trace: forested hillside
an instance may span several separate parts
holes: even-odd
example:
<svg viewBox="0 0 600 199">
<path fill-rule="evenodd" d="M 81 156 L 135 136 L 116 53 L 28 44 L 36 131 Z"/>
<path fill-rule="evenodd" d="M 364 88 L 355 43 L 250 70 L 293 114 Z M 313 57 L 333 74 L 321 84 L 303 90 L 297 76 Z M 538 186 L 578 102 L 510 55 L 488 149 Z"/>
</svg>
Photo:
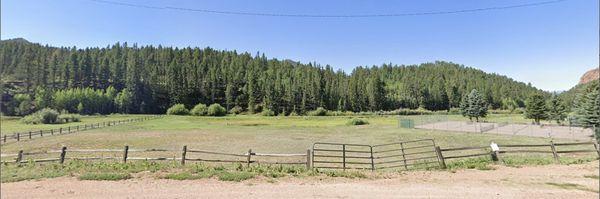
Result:
<svg viewBox="0 0 600 199">
<path fill-rule="evenodd" d="M 531 86 L 497 74 L 489 74 L 480 70 L 448 62 L 438 62 L 415 65 L 398 65 L 386 64 L 368 67 L 357 67 L 349 73 L 334 70 L 330 65 L 323 66 L 316 63 L 300 63 L 288 60 L 267 59 L 265 55 L 216 50 L 209 48 L 178 48 L 158 46 L 141 46 L 119 43 L 102 48 L 51 47 L 28 42 L 22 39 L 0 41 L 0 70 L 3 86 L 3 113 L 8 114 L 20 114 L 14 108 L 22 105 L 23 100 L 32 101 L 31 106 L 26 105 L 22 108 L 40 108 L 34 101 L 44 101 L 45 105 L 77 112 L 80 107 L 87 113 L 108 113 L 115 112 L 138 113 L 163 113 L 170 106 L 176 103 L 183 103 L 189 108 L 198 103 L 210 104 L 218 103 L 229 109 L 235 107 L 252 113 L 266 107 L 277 113 L 301 113 L 321 107 L 331 110 L 365 111 L 392 110 L 402 108 L 425 108 L 431 110 L 443 110 L 459 106 L 461 97 L 473 89 L 479 90 L 485 97 L 491 108 L 499 108 L 516 105 L 523 106 L 523 102 L 530 94 L 541 91 Z M 78 101 L 60 104 L 55 100 L 67 100 L 70 96 L 80 96 Z M 100 96 L 97 100 L 93 96 Z"/>
</svg>

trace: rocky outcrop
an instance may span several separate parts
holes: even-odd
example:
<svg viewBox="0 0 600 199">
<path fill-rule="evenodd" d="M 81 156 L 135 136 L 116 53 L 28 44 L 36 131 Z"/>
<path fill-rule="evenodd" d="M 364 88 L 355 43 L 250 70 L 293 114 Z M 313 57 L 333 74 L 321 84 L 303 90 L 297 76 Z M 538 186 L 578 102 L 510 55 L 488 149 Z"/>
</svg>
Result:
<svg viewBox="0 0 600 199">
<path fill-rule="evenodd" d="M 598 68 L 597 68 L 586 72 L 580 79 L 579 84 L 585 84 L 594 80 L 598 80 L 600 77 L 600 72 Z"/>
</svg>

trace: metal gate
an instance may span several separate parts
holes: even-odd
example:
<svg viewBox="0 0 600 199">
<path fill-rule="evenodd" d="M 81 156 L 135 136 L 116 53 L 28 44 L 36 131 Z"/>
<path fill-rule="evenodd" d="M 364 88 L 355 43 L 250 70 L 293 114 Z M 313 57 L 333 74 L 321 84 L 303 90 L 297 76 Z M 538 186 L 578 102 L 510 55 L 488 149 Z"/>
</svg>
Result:
<svg viewBox="0 0 600 199">
<path fill-rule="evenodd" d="M 337 169 L 366 169 L 375 170 L 372 147 L 370 145 L 354 144 L 332 143 L 325 143 L 319 142 L 313 144 L 312 155 L 312 164 L 314 168 Z"/>
<path fill-rule="evenodd" d="M 435 150 L 435 143 L 433 139 L 423 139 L 419 140 L 415 140 L 377 145 L 372 146 L 375 161 L 376 169 L 401 169 L 405 170 L 414 169 L 419 169 L 438 168 L 440 165 L 440 161 Z"/>
<path fill-rule="evenodd" d="M 433 139 L 422 139 L 416 140 L 376 145 L 351 144 L 339 143 L 327 143 L 319 142 L 313 144 L 312 155 L 312 164 L 314 168 L 333 169 L 366 169 L 370 170 L 383 169 L 403 169 L 401 170 L 439 168 L 440 162 L 435 150 L 435 143 Z"/>
</svg>

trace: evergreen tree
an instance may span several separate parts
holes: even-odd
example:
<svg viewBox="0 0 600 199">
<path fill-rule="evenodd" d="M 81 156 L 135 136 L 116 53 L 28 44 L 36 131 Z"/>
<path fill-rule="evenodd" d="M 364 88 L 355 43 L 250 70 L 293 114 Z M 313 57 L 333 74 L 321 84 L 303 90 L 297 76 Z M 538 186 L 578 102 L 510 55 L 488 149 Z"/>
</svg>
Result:
<svg viewBox="0 0 600 199">
<path fill-rule="evenodd" d="M 475 118 L 477 122 L 479 122 L 479 118 L 486 117 L 487 115 L 488 108 L 487 104 L 484 99 L 479 93 L 478 91 L 474 89 L 470 93 L 467 98 L 467 104 L 466 113 L 469 118 Z"/>
<path fill-rule="evenodd" d="M 556 121 L 559 125 L 566 117 L 566 110 L 562 100 L 559 99 L 557 95 L 554 95 L 548 100 L 547 105 L 547 111 L 548 119 Z"/>
<path fill-rule="evenodd" d="M 598 90 L 598 87 L 594 87 L 590 89 L 589 88 L 587 93 L 583 95 L 581 108 L 582 110 L 581 120 L 581 124 L 587 127 L 598 127 L 600 124 L 600 98 Z"/>
<path fill-rule="evenodd" d="M 541 94 L 536 94 L 531 95 L 527 100 L 526 103 L 525 117 L 529 119 L 533 119 L 535 124 L 540 124 L 540 120 L 548 118 L 547 117 L 547 113 L 546 106 L 544 98 Z"/>
</svg>

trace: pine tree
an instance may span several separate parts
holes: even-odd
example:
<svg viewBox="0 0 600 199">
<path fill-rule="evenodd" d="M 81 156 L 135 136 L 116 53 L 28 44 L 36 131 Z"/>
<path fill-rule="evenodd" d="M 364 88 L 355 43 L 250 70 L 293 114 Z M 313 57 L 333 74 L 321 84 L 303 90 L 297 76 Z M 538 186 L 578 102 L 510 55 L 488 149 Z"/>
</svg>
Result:
<svg viewBox="0 0 600 199">
<path fill-rule="evenodd" d="M 471 92 L 468 96 L 468 106 L 467 113 L 470 118 L 473 117 L 475 118 L 477 122 L 479 122 L 479 118 L 485 117 L 487 116 L 488 106 L 486 102 L 482 96 L 480 95 L 478 91 L 474 89 Z"/>
<path fill-rule="evenodd" d="M 548 101 L 547 104 L 547 111 L 548 119 L 556 121 L 559 125 L 566 117 L 566 109 L 562 101 L 562 100 L 559 99 L 557 95 L 553 95 Z"/>
<path fill-rule="evenodd" d="M 527 99 L 526 104 L 525 117 L 529 119 L 533 119 L 535 124 L 540 124 L 540 120 L 546 119 L 547 117 L 547 113 L 546 106 L 544 98 L 541 94 L 537 93 L 533 94 Z"/>
<path fill-rule="evenodd" d="M 581 121 L 584 126 L 589 127 L 598 127 L 600 124 L 600 98 L 598 90 L 598 88 L 596 87 L 588 90 L 588 91 L 584 96 L 582 99 L 582 107 L 581 105 L 583 115 L 581 117 Z"/>
</svg>

